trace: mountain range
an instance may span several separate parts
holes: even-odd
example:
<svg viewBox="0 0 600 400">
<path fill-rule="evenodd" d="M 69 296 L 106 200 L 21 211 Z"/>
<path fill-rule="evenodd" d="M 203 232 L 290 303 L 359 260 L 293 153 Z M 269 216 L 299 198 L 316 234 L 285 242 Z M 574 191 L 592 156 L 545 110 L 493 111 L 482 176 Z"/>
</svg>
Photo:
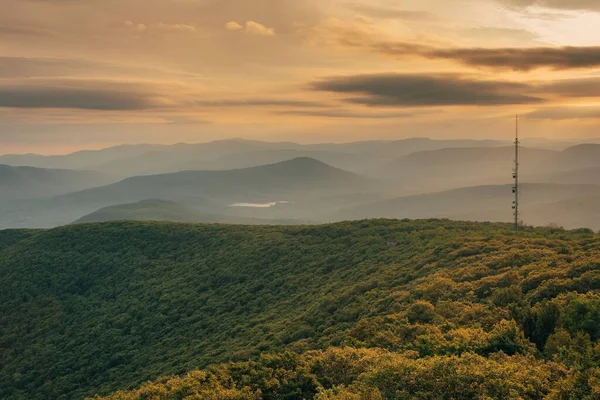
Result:
<svg viewBox="0 0 600 400">
<path fill-rule="evenodd" d="M 85 151 L 62 156 L 12 155 L 0 156 L 0 161 L 75 168 L 70 170 L 33 167 L 0 166 L 0 228 L 51 227 L 70 223 L 96 212 L 103 216 L 106 206 L 128 208 L 140 202 L 151 201 L 172 202 L 198 215 L 199 219 L 189 216 L 185 221 L 213 221 L 207 216 L 219 216 L 216 221 L 245 221 L 328 222 L 349 219 L 378 217 L 389 218 L 438 217 L 485 221 L 510 221 L 512 217 L 512 172 L 514 149 L 505 142 L 495 141 L 408 139 L 399 141 L 379 141 L 333 144 L 272 143 L 242 140 L 229 140 L 200 144 L 122 146 L 98 151 Z M 547 146 L 521 148 L 522 215 L 524 223 L 542 225 L 553 223 L 571 228 L 582 226 L 600 230 L 593 206 L 600 180 L 600 144 L 587 143 L 567 147 Z M 178 221 L 176 212 L 169 220 Z M 158 211 L 156 219 L 163 219 Z"/>
<path fill-rule="evenodd" d="M 29 167 L 17 167 L 5 165 L 0 165 L 0 204 L 4 202 L 36 198 L 48 198 L 71 192 L 102 185 L 115 180 L 115 178 L 105 174 L 94 171 L 64 170 L 58 169 L 48 169 Z"/>
</svg>

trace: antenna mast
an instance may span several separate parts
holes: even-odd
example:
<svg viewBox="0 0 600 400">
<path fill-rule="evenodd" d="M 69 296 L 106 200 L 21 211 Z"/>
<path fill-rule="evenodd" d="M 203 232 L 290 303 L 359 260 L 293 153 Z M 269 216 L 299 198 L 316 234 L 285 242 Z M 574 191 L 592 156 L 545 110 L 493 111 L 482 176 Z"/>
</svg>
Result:
<svg viewBox="0 0 600 400">
<path fill-rule="evenodd" d="M 519 148 L 520 144 L 519 137 L 519 117 L 517 114 L 516 119 L 516 136 L 514 144 L 515 146 L 515 155 L 513 175 L 514 181 L 513 191 L 515 198 L 513 203 L 514 217 L 515 230 L 519 230 L 520 226 L 520 222 L 519 217 L 520 217 L 519 206 L 520 186 L 519 185 Z"/>
</svg>

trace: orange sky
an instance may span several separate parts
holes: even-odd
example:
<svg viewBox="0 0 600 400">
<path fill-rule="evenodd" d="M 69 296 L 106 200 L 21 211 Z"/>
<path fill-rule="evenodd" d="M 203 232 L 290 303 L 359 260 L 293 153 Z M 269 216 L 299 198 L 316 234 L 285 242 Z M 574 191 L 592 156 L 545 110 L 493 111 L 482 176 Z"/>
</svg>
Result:
<svg viewBox="0 0 600 400">
<path fill-rule="evenodd" d="M 19 152 L 56 153 L 123 143 L 156 143 L 199 142 L 230 137 L 307 142 L 382 139 L 422 136 L 437 138 L 505 138 L 512 133 L 511 115 L 522 114 L 525 135 L 535 137 L 583 139 L 600 137 L 596 129 L 600 120 L 600 1 L 588 0 L 150 0 L 3 0 L 0 22 L 0 153 Z"/>
</svg>

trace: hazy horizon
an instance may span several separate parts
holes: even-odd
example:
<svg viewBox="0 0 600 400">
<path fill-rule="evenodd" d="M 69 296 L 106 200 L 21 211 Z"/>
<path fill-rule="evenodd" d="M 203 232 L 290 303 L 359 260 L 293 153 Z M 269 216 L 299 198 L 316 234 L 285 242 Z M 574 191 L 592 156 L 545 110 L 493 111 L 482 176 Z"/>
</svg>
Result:
<svg viewBox="0 0 600 400">
<path fill-rule="evenodd" d="M 278 140 L 258 139 L 239 137 L 230 137 L 218 139 L 194 142 L 190 141 L 158 142 L 148 142 L 118 143 L 105 145 L 78 147 L 67 149 L 59 150 L 51 148 L 42 149 L 39 151 L 15 152 L 2 152 L 0 149 L 0 156 L 13 155 L 26 155 L 59 156 L 67 155 L 83 151 L 99 151 L 113 148 L 124 147 L 149 146 L 159 146 L 198 145 L 222 142 L 232 142 L 239 141 L 256 142 L 276 144 L 280 143 L 283 144 L 288 143 L 302 145 L 339 145 L 368 142 L 396 142 L 414 140 L 451 141 L 466 141 L 481 142 L 492 141 L 512 145 L 515 138 L 510 136 L 506 138 L 474 138 L 456 137 L 440 138 L 412 136 L 407 137 L 393 138 L 371 139 L 367 138 L 360 140 L 343 140 L 335 141 L 325 140 L 321 141 L 315 140 L 308 141 L 294 140 Z M 568 147 L 572 145 L 583 144 L 591 144 L 600 143 L 600 138 L 596 137 L 592 137 L 588 139 L 577 140 L 566 138 L 559 138 L 553 139 L 542 137 L 521 137 L 520 140 L 525 146 L 546 145 L 556 144 Z"/>
</svg>

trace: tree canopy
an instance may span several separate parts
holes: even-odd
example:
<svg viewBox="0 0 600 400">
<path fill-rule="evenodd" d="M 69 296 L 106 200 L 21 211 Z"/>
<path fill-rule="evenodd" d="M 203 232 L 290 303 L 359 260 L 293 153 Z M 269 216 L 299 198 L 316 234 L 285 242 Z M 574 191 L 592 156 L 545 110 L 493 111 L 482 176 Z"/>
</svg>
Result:
<svg viewBox="0 0 600 400">
<path fill-rule="evenodd" d="M 83 399 L 97 394 L 111 400 L 155 399 L 596 399 L 600 394 L 600 237 L 589 230 L 527 229 L 517 234 L 507 225 L 438 220 L 404 221 L 376 220 L 317 226 L 234 226 L 131 222 L 78 225 L 39 231 L 0 231 L 0 399 Z"/>
</svg>

